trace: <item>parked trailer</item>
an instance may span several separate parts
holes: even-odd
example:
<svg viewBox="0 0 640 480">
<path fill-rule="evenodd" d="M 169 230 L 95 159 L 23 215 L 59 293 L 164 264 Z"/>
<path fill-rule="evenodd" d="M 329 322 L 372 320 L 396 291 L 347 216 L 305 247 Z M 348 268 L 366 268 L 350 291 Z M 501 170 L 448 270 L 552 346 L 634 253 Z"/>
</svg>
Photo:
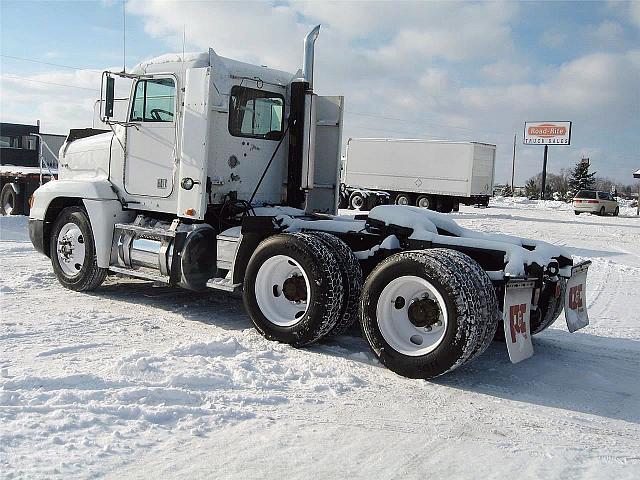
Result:
<svg viewBox="0 0 640 480">
<path fill-rule="evenodd" d="M 195 290 L 242 291 L 245 307 L 257 331 L 267 338 L 300 347 L 346 331 L 357 320 L 376 358 L 395 372 L 410 377 L 429 378 L 451 371 L 483 353 L 502 323 L 511 360 L 517 362 L 532 354 L 531 336 L 547 328 L 564 310 L 571 331 L 588 324 L 585 297 L 588 263 L 574 265 L 569 251 L 541 241 L 480 233 L 461 228 L 445 215 L 411 206 L 376 206 L 367 216 L 337 217 L 343 98 L 318 96 L 313 89 L 313 53 L 319 25 L 305 38 L 303 70 L 293 74 L 219 57 L 213 50 L 188 56 L 166 55 L 139 65 L 129 73 L 104 72 L 101 103 L 103 129 L 72 130 L 61 150 L 59 179 L 36 190 L 28 228 L 34 247 L 49 257 L 60 284 L 74 291 L 95 290 L 111 272 Z M 115 82 L 123 77 L 132 82 L 128 108 L 123 118 L 113 117 Z"/>
<path fill-rule="evenodd" d="M 39 133 L 39 125 L 29 125 L 6 123 L 0 123 L 0 215 L 28 215 L 30 208 L 29 202 L 35 190 L 44 183 L 56 178 L 57 172 L 57 153 L 64 141 L 65 136 Z"/>
<path fill-rule="evenodd" d="M 495 155 L 495 145 L 473 142 L 463 142 L 378 138 L 350 138 L 347 143 L 346 153 L 342 173 L 341 200 L 342 205 L 353 209 L 368 210 L 379 204 L 392 203 L 400 205 L 413 205 L 446 213 L 457 210 L 460 204 L 487 206 L 493 190 Z"/>
</svg>

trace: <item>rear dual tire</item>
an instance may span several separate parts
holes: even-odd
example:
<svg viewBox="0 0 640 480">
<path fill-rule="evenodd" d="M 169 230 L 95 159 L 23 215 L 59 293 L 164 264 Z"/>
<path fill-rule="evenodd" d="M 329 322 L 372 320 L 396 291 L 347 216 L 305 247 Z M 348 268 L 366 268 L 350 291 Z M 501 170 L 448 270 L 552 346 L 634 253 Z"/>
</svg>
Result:
<svg viewBox="0 0 640 480">
<path fill-rule="evenodd" d="M 362 274 L 356 258 L 347 245 L 336 237 L 327 233 L 313 232 L 311 233 L 281 234 L 270 237 L 260 244 L 250 259 L 245 276 L 243 297 L 246 309 L 256 329 L 266 338 L 299 347 L 311 344 L 326 336 L 337 335 L 347 330 L 357 318 L 357 302 L 362 284 Z"/>
<path fill-rule="evenodd" d="M 412 378 L 432 378 L 453 370 L 476 357 L 485 351 L 495 334 L 499 319 L 496 295 L 489 277 L 479 264 L 465 254 L 448 249 L 430 249 L 432 250 L 403 252 L 391 256 L 379 264 L 366 280 L 360 302 L 359 316 L 364 336 L 378 360 L 391 370 L 401 375 Z"/>
</svg>

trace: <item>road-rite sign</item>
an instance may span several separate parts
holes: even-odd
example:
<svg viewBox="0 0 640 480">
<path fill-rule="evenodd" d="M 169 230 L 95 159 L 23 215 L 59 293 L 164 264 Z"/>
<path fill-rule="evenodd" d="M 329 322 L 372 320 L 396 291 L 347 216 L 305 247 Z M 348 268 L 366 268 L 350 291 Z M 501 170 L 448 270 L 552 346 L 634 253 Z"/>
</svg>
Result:
<svg viewBox="0 0 640 480">
<path fill-rule="evenodd" d="M 524 144 L 551 145 L 569 145 L 571 134 L 571 121 L 553 122 L 525 122 L 523 141 Z"/>
</svg>

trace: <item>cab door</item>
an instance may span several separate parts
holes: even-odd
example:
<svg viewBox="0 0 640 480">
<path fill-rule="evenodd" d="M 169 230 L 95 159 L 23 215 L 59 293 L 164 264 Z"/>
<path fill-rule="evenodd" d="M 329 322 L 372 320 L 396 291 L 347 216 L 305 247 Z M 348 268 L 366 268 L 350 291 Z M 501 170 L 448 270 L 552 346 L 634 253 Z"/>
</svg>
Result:
<svg viewBox="0 0 640 480">
<path fill-rule="evenodd" d="M 139 79 L 133 87 L 133 98 L 129 118 L 132 125 L 127 130 L 124 176 L 125 189 L 128 194 L 153 197 L 169 197 L 174 189 L 174 173 L 177 163 L 176 132 L 176 78 L 170 75 L 152 77 L 151 78 Z"/>
</svg>

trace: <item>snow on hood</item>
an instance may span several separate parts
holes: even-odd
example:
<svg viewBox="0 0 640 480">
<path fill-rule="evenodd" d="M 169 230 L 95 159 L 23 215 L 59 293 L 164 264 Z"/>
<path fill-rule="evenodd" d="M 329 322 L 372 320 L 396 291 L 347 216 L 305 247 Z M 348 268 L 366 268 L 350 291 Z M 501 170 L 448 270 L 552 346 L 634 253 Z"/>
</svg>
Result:
<svg viewBox="0 0 640 480">
<path fill-rule="evenodd" d="M 533 240 L 507 235 L 479 232 L 461 227 L 447 215 L 417 207 L 392 205 L 381 205 L 373 208 L 369 214 L 369 218 L 391 224 L 413 229 L 410 239 L 420 240 L 447 245 L 482 248 L 494 250 L 505 251 L 505 274 L 512 276 L 521 276 L 525 274 L 524 267 L 536 263 L 542 266 L 546 266 L 556 257 L 563 256 L 571 259 L 571 253 L 564 248 L 553 245 L 543 241 Z M 455 236 L 441 235 L 438 230 L 450 233 Z M 525 249 L 524 245 L 534 247 L 534 250 Z"/>
</svg>

